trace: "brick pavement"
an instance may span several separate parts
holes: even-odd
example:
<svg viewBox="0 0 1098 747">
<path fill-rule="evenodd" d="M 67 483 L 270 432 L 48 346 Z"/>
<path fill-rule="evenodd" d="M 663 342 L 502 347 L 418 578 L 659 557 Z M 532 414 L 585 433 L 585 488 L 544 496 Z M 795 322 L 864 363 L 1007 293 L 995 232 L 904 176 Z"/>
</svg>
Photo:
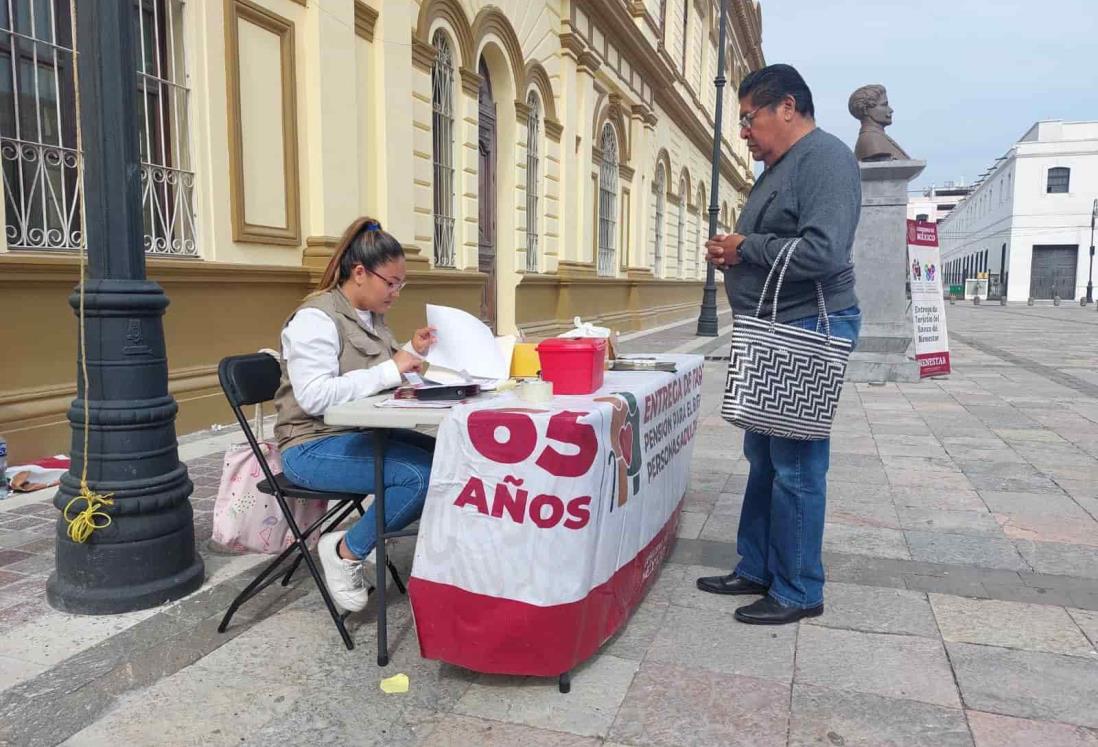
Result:
<svg viewBox="0 0 1098 747">
<path fill-rule="evenodd" d="M 209 577 L 203 591 L 165 608 L 106 618 L 77 618 L 49 610 L 41 594 L 52 560 L 53 508 L 41 497 L 0 502 L 0 744 L 255 744 L 288 743 L 672 745 L 787 744 L 1098 744 L 1098 425 L 1098 312 L 1078 308 L 969 306 L 948 306 L 955 374 L 919 384 L 846 387 L 835 432 L 825 544 L 827 613 L 813 621 L 772 630 L 739 625 L 730 617 L 736 603 L 695 591 L 695 576 L 727 570 L 735 560 L 735 529 L 747 470 L 739 434 L 717 416 L 722 364 L 707 363 L 701 424 L 679 542 L 653 589 L 625 629 L 575 674 L 573 692 L 562 697 L 548 681 L 477 675 L 419 658 L 407 604 L 399 598 L 390 616 L 393 663 L 383 674 L 409 673 L 410 693 L 384 697 L 377 688 L 371 608 L 351 618 L 358 648 L 345 652 L 305 579 L 264 592 L 266 603 L 245 610 L 227 635 L 216 634 L 216 620 L 257 559 L 206 554 Z M 232 435 L 181 438 L 193 480 L 196 529 L 204 550 L 223 448 Z M 723 340 L 696 341 L 691 322 L 622 343 L 627 351 L 719 348 Z M 406 568 L 414 545 L 401 540 L 395 556 Z"/>
</svg>

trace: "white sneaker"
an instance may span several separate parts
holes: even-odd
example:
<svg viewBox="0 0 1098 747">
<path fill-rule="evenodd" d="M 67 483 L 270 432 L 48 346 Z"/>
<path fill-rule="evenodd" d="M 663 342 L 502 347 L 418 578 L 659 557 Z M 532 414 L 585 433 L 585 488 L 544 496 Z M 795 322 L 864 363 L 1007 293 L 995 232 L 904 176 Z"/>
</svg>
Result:
<svg viewBox="0 0 1098 747">
<path fill-rule="evenodd" d="M 360 561 L 341 558 L 338 552 L 338 546 L 346 532 L 332 532 L 322 536 L 318 543 L 318 552 L 324 572 L 326 584 L 334 603 L 344 611 L 355 612 L 367 607 L 369 593 L 372 589 L 371 582 L 376 576 L 364 574 L 364 564 Z"/>
</svg>

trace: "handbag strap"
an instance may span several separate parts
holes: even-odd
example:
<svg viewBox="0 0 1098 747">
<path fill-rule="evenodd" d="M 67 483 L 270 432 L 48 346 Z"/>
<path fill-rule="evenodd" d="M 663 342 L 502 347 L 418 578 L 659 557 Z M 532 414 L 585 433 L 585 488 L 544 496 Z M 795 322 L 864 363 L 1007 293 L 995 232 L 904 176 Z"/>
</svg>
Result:
<svg viewBox="0 0 1098 747">
<path fill-rule="evenodd" d="M 788 240 L 776 256 L 765 281 L 760 296 L 755 315 L 756 318 L 761 317 L 761 310 L 767 296 L 771 281 L 780 264 L 782 264 L 783 255 L 785 258 L 785 264 L 787 265 L 793 250 L 800 239 L 797 238 Z M 780 276 L 784 274 L 784 265 L 779 277 L 778 287 L 775 289 L 774 302 L 774 308 L 777 309 L 777 300 L 781 282 Z"/>
<path fill-rule="evenodd" d="M 819 313 L 819 317 L 822 321 L 829 345 L 831 342 L 831 333 L 829 319 L 826 310 L 824 295 L 822 288 L 822 284 L 817 280 L 815 284 Z"/>
<path fill-rule="evenodd" d="M 257 442 L 261 443 L 265 441 L 264 420 L 262 405 L 263 404 L 259 403 L 255 405 L 255 421 L 254 430 Z"/>
<path fill-rule="evenodd" d="M 768 274 L 761 293 L 755 316 L 760 317 L 763 304 L 772 278 L 780 263 L 781 266 L 774 292 L 771 317 L 771 330 L 777 323 L 778 301 L 786 272 L 792 258 L 793 253 L 801 239 L 797 237 L 788 241 L 779 252 Z M 818 310 L 818 318 L 822 323 L 829 345 L 831 342 L 831 333 L 821 281 L 815 281 Z"/>
</svg>

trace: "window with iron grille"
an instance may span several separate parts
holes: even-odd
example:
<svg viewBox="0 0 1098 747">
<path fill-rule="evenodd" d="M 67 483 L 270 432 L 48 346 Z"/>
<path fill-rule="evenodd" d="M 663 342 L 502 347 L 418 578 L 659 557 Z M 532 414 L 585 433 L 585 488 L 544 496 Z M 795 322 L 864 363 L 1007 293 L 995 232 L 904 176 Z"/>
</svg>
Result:
<svg viewBox="0 0 1098 747">
<path fill-rule="evenodd" d="M 686 210 L 688 199 L 687 191 L 688 185 L 684 179 L 680 184 L 680 202 L 678 208 L 677 245 L 677 274 L 681 277 L 684 270 L 684 248 L 685 236 Z"/>
<path fill-rule="evenodd" d="M 78 116 L 75 102 L 74 59 L 69 0 L 8 0 L 0 5 L 0 159 L 5 197 L 7 243 L 10 249 L 49 250 L 75 250 L 81 245 L 80 184 L 76 129 Z M 180 26 L 182 0 L 140 0 L 133 5 L 138 87 L 138 119 L 145 244 L 148 253 L 197 256 L 193 202 L 194 175 L 190 161 L 186 77 Z"/>
<path fill-rule="evenodd" d="M 662 260 L 664 236 L 663 232 L 665 208 L 665 175 L 663 165 L 658 165 L 653 187 L 655 204 L 654 217 L 653 269 L 654 275 L 660 278 L 662 270 Z"/>
<path fill-rule="evenodd" d="M 27 1 L 0 4 L 0 150 L 5 198 L 7 244 L 11 249 L 68 250 L 79 248 L 81 238 L 79 158 L 77 147 L 70 8 L 68 0 Z"/>
<path fill-rule="evenodd" d="M 195 222 L 193 206 L 195 175 L 189 149 L 188 90 L 185 84 L 186 74 L 183 40 L 181 34 L 182 0 L 137 0 L 134 5 L 136 39 L 140 48 L 136 53 L 138 66 L 138 95 L 137 107 L 141 167 L 142 201 L 146 251 L 155 254 L 193 256 L 197 254 Z"/>
<path fill-rule="evenodd" d="M 1055 193 L 1069 193 L 1070 172 L 1070 168 L 1064 167 L 1053 167 L 1048 170 L 1046 192 L 1050 194 Z"/>
<path fill-rule="evenodd" d="M 454 196 L 453 133 L 454 129 L 453 88 L 454 75 L 453 58 L 450 44 L 444 33 L 440 30 L 434 34 L 433 45 L 437 51 L 432 73 L 432 92 L 433 174 L 434 178 L 433 201 L 435 263 L 439 266 L 450 267 L 455 266 L 454 245 Z"/>
<path fill-rule="evenodd" d="M 618 143 L 616 134 L 612 125 L 606 122 L 601 133 L 600 144 L 602 155 L 599 180 L 598 233 L 598 274 L 602 276 L 612 276 L 616 275 L 615 256 L 615 241 L 619 163 L 618 158 Z"/>
<path fill-rule="evenodd" d="M 526 236 L 527 240 L 526 267 L 528 272 L 538 272 L 538 245 L 539 241 L 538 226 L 539 214 L 538 210 L 539 160 L 539 146 L 541 113 L 539 100 L 535 93 L 531 92 L 527 101 L 529 112 L 527 123 L 526 215 Z"/>
</svg>

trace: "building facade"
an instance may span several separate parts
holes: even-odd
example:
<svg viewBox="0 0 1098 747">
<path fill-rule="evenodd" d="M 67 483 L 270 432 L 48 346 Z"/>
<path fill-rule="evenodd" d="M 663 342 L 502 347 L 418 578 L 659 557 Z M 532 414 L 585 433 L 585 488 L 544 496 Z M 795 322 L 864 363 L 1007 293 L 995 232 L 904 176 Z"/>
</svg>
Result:
<svg viewBox="0 0 1098 747">
<path fill-rule="evenodd" d="M 1098 121 L 1068 122 L 1055 120 L 1036 122 L 1006 154 L 998 159 L 974 186 L 972 191 L 939 225 L 945 279 L 955 285 L 986 272 L 993 286 L 1005 287 L 1008 301 L 1024 302 L 1030 299 L 1078 299 L 1084 297 L 1090 269 L 1091 215 L 1098 193 Z"/>
<path fill-rule="evenodd" d="M 908 219 L 937 223 L 941 221 L 956 207 L 959 202 L 971 192 L 972 187 L 947 181 L 942 187 L 932 186 L 909 196 L 908 207 Z"/>
<path fill-rule="evenodd" d="M 422 321 L 425 301 L 464 307 L 500 331 L 549 336 L 569 327 L 575 314 L 623 331 L 691 315 L 700 302 L 709 194 L 719 11 L 716 0 L 421 0 L 134 0 L 139 133 L 148 275 L 163 285 L 171 302 L 165 317 L 171 388 L 180 405 L 180 432 L 228 420 L 216 379 L 216 363 L 225 355 L 275 346 L 284 319 L 315 283 L 345 226 L 360 214 L 374 215 L 407 249 L 410 282 L 390 320 L 402 335 Z M 0 344 L 7 353 L 0 393 L 0 426 L 16 459 L 66 450 L 68 440 L 67 409 L 74 396 L 76 325 L 67 299 L 78 280 L 82 186 L 70 0 L 11 0 L 0 13 L 0 155 L 5 233 L 0 242 Z M 731 227 L 753 181 L 749 154 L 737 136 L 735 88 L 747 72 L 762 66 L 760 9 L 756 0 L 730 0 L 719 223 Z"/>
</svg>

